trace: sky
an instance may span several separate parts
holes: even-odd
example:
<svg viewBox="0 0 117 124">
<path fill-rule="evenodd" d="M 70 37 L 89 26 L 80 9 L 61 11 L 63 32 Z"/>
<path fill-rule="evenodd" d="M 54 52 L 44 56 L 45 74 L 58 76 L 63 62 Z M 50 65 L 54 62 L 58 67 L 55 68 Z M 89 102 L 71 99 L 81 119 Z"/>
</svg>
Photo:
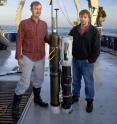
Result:
<svg viewBox="0 0 117 124">
<path fill-rule="evenodd" d="M 72 22 L 77 19 L 77 12 L 74 4 L 74 0 L 53 0 L 54 6 L 54 8 L 58 8 L 60 9 L 58 13 L 58 23 L 59 27 L 71 27 L 70 22 Z M 106 28 L 117 29 L 117 0 L 100 0 L 100 6 L 103 6 L 107 14 L 107 17 L 105 22 L 104 23 L 104 28 Z M 3 6 L 0 7 L 0 25 L 15 25 L 15 21 L 16 13 L 17 6 L 19 2 L 19 0 L 8 0 L 7 5 Z M 48 26 L 51 26 L 51 6 L 50 8 L 49 1 L 51 0 L 39 0 L 41 3 L 43 7 L 42 10 L 41 19 L 42 19 L 47 22 Z M 31 14 L 30 9 L 30 5 L 33 0 L 26 0 L 25 6 L 24 6 L 22 15 L 22 19 L 24 19 L 29 18 Z M 79 0 L 81 5 L 81 9 L 88 9 L 88 7 L 87 0 Z M 54 10 L 54 14 L 55 16 L 55 12 Z M 67 16 L 67 20 L 66 18 Z"/>
</svg>

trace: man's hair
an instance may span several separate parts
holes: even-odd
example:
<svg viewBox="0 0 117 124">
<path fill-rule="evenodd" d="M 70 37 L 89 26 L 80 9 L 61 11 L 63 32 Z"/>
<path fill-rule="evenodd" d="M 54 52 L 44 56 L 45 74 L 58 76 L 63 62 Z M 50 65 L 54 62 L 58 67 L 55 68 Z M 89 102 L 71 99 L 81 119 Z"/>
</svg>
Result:
<svg viewBox="0 0 117 124">
<path fill-rule="evenodd" d="M 86 14 L 88 15 L 89 19 L 91 19 L 91 17 L 90 12 L 86 9 L 82 10 L 81 10 L 79 14 L 79 16 Z"/>
<path fill-rule="evenodd" d="M 38 1 L 33 1 L 30 6 L 32 10 L 33 6 L 37 6 L 42 4 Z"/>
<path fill-rule="evenodd" d="M 102 10 L 103 10 L 103 7 L 100 6 L 99 9 Z"/>
</svg>

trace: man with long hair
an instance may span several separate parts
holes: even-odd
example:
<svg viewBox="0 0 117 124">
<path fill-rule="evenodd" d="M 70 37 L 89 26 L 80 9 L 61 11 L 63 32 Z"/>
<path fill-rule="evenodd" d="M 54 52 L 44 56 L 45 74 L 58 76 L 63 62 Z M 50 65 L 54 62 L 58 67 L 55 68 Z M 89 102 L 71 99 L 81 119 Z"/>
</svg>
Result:
<svg viewBox="0 0 117 124">
<path fill-rule="evenodd" d="M 73 36 L 73 47 L 72 51 L 73 57 L 73 98 L 72 96 L 73 103 L 76 102 L 78 102 L 80 95 L 81 84 L 82 76 L 83 76 L 85 84 L 85 92 L 87 104 L 86 109 L 87 112 L 92 112 L 93 108 L 94 92 L 94 80 L 93 76 L 94 68 L 94 64 L 96 61 L 100 53 L 100 42 L 99 33 L 97 29 L 93 26 L 91 24 L 91 19 L 90 14 L 88 10 L 82 10 L 79 14 L 80 20 L 80 24 L 74 27 L 73 28 L 70 32 L 69 35 Z"/>
</svg>

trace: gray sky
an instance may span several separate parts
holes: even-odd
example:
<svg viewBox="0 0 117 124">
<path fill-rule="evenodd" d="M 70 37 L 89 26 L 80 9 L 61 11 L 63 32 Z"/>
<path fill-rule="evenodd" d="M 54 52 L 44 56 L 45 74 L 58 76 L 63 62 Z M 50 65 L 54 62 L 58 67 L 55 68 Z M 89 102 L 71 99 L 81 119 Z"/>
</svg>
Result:
<svg viewBox="0 0 117 124">
<path fill-rule="evenodd" d="M 8 2 L 6 6 L 2 7 L 0 7 L 0 25 L 15 25 L 15 20 L 16 10 L 19 0 L 8 0 Z M 107 18 L 105 23 L 104 24 L 104 28 L 116 28 L 117 30 L 117 0 L 100 0 L 100 5 L 103 6 L 107 13 Z M 65 14 L 66 12 L 67 18 L 68 16 L 71 22 L 72 22 L 77 19 L 77 14 L 76 9 L 74 4 L 74 0 L 53 0 L 54 2 L 54 8 L 56 8 L 56 7 L 61 9 L 61 7 Z M 49 5 L 49 0 L 39 0 L 42 4 L 43 6 L 41 18 L 47 22 L 49 27 L 51 24 L 51 20 L 50 11 L 51 9 Z M 31 14 L 30 11 L 30 3 L 35 0 L 26 0 L 26 2 L 23 11 L 22 19 L 29 18 Z M 59 12 L 59 26 L 62 27 L 69 27 L 71 26 L 66 19 L 61 10 Z M 81 9 L 88 9 L 87 0 L 79 0 L 81 5 Z M 65 8 L 67 9 L 64 9 Z"/>
</svg>

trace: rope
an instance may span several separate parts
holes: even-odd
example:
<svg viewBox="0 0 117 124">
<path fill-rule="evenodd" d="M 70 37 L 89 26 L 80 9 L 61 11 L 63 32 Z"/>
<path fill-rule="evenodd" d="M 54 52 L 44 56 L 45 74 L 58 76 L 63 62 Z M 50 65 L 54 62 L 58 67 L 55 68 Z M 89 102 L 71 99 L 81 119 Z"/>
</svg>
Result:
<svg viewBox="0 0 117 124">
<path fill-rule="evenodd" d="M 72 26 L 72 21 L 70 19 L 66 8 L 65 5 L 64 1 L 62 1 L 63 6 L 67 17 L 69 20 Z"/>
<path fill-rule="evenodd" d="M 63 10 L 59 2 L 59 0 L 57 0 L 58 5 L 60 9 L 66 20 L 72 27 L 73 25 L 71 21 L 68 16 L 67 17 Z M 67 13 L 67 15 L 68 15 L 68 14 Z"/>
</svg>

